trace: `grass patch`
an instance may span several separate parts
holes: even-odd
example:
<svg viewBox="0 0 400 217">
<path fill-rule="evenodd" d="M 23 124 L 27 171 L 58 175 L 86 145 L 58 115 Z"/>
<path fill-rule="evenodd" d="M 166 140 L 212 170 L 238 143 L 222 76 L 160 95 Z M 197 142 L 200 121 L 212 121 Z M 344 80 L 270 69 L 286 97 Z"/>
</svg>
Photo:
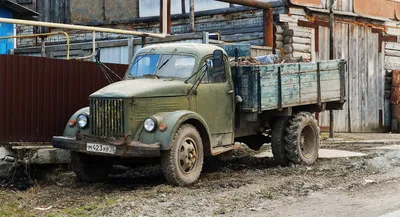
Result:
<svg viewBox="0 0 400 217">
<path fill-rule="evenodd" d="M 95 216 L 104 216 L 108 214 L 109 210 L 109 208 L 113 206 L 117 202 L 115 198 L 107 198 L 103 201 L 95 202 L 91 202 L 82 206 L 77 207 L 73 207 L 62 210 L 56 213 L 50 213 L 45 216 L 47 217 L 51 217 L 72 216 L 84 217 Z"/>
</svg>

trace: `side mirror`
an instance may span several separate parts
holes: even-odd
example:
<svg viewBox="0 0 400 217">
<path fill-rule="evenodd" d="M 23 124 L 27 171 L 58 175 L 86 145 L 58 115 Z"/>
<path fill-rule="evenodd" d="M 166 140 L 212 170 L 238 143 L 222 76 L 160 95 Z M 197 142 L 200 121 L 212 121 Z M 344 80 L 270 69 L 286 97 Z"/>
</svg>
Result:
<svg viewBox="0 0 400 217">
<path fill-rule="evenodd" d="M 215 50 L 213 53 L 213 64 L 214 68 L 220 68 L 224 66 L 223 56 L 223 52 L 220 50 Z"/>
<path fill-rule="evenodd" d="M 97 49 L 94 56 L 96 61 L 100 61 L 101 53 L 100 49 Z"/>
</svg>

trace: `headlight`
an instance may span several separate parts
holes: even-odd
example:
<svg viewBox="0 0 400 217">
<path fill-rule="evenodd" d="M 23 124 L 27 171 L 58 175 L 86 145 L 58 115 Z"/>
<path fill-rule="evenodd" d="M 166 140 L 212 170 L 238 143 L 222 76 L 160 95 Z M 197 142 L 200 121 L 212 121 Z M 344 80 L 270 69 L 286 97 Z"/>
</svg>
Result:
<svg viewBox="0 0 400 217">
<path fill-rule="evenodd" d="M 88 126 L 88 116 L 85 114 L 80 114 L 77 118 L 77 120 L 79 128 L 83 129 L 84 128 Z"/>
<path fill-rule="evenodd" d="M 147 118 L 144 122 L 144 126 L 145 130 L 149 132 L 153 132 L 156 128 L 157 123 L 156 122 L 153 118 Z"/>
</svg>

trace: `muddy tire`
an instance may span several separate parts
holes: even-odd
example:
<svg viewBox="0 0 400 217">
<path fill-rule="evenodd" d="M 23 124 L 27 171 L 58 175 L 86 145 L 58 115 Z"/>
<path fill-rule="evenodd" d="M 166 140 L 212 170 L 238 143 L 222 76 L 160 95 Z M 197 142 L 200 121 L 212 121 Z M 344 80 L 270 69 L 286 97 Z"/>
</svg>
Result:
<svg viewBox="0 0 400 217">
<path fill-rule="evenodd" d="M 275 122 L 272 128 L 271 137 L 271 145 L 272 151 L 274 158 L 275 163 L 278 165 L 282 166 L 286 166 L 289 164 L 289 160 L 287 156 L 286 149 L 286 143 L 285 139 L 286 133 L 286 129 L 288 125 L 290 117 L 279 117 Z"/>
<path fill-rule="evenodd" d="M 112 168 L 112 162 L 102 157 L 89 155 L 81 153 L 75 152 L 71 152 L 71 167 L 74 172 L 76 176 L 77 181 L 84 182 L 98 182 L 106 180 Z"/>
<path fill-rule="evenodd" d="M 163 173 L 169 184 L 174 185 L 182 186 L 186 186 L 195 183 L 198 179 L 201 173 L 203 165 L 204 160 L 204 156 L 202 139 L 199 133 L 195 127 L 189 124 L 185 124 L 180 127 L 176 133 L 169 150 L 162 153 L 162 158 L 161 160 Z"/>
<path fill-rule="evenodd" d="M 317 160 L 318 156 L 320 137 L 320 130 L 316 121 L 311 113 L 305 112 L 300 112 L 293 116 L 289 123 L 288 127 L 286 129 L 286 135 L 285 139 L 286 143 L 286 149 L 287 157 L 291 162 L 295 164 L 312 165 Z"/>
</svg>

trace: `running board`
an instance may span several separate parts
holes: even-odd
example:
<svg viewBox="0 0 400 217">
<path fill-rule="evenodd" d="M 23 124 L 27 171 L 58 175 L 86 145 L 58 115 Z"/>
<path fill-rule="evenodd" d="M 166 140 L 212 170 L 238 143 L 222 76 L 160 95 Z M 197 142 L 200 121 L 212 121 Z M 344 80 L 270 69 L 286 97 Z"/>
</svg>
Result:
<svg viewBox="0 0 400 217">
<path fill-rule="evenodd" d="M 234 145 L 219 147 L 213 148 L 211 151 L 212 156 L 216 156 L 229 151 L 237 149 L 243 147 L 239 144 L 234 144 Z"/>
</svg>

